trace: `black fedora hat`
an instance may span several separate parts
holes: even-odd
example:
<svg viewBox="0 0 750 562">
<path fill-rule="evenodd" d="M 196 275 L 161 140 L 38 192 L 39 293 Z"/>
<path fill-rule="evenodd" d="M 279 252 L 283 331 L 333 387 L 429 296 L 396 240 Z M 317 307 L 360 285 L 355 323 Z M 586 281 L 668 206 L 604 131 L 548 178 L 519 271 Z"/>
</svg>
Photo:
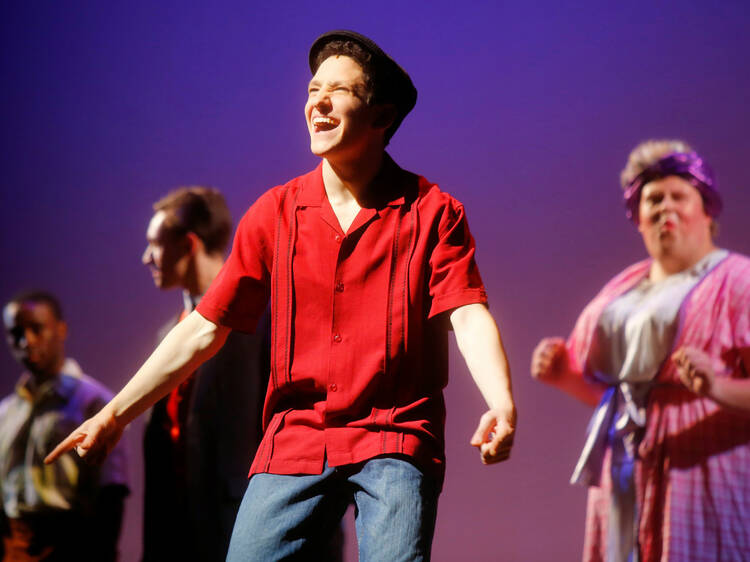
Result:
<svg viewBox="0 0 750 562">
<path fill-rule="evenodd" d="M 376 103 L 391 103 L 395 105 L 397 112 L 396 118 L 388 131 L 387 138 L 390 138 L 408 113 L 414 108 L 417 98 L 417 91 L 411 79 L 404 69 L 399 65 L 373 41 L 365 36 L 350 30 L 334 30 L 323 34 L 314 41 L 309 51 L 309 64 L 313 75 L 322 61 L 317 60 L 320 52 L 327 44 L 333 41 L 352 41 L 356 43 L 371 55 L 372 68 L 374 73 L 373 80 L 376 91 Z"/>
</svg>

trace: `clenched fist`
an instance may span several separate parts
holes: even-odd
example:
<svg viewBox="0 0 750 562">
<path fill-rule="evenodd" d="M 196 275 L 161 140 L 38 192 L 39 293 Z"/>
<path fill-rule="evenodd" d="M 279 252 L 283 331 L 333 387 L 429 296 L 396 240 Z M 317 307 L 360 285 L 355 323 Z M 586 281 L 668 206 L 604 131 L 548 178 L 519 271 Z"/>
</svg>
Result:
<svg viewBox="0 0 750 562">
<path fill-rule="evenodd" d="M 676 367 L 678 375 L 681 381 L 688 389 L 697 394 L 703 396 L 710 396 L 715 380 L 715 373 L 713 365 L 713 361 L 710 356 L 700 349 L 689 347 L 682 347 L 674 352 L 671 357 Z"/>
<path fill-rule="evenodd" d="M 531 365 L 531 371 L 532 377 L 547 383 L 554 383 L 565 377 L 570 371 L 570 364 L 569 357 L 565 341 L 561 338 L 543 338 L 535 348 L 532 354 Z"/>
</svg>

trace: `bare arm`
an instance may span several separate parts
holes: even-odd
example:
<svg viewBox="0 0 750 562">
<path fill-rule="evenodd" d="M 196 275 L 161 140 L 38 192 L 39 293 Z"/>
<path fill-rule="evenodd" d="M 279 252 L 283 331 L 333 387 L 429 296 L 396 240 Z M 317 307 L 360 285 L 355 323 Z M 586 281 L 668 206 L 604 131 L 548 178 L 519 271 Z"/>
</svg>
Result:
<svg viewBox="0 0 750 562">
<path fill-rule="evenodd" d="M 729 409 L 750 413 L 750 378 L 733 378 L 721 376 L 717 377 L 715 372 L 723 367 L 720 361 L 713 359 L 701 350 L 683 346 L 672 355 L 672 359 L 675 363 L 679 377 L 684 385 L 690 390 L 699 395 L 709 397 L 722 406 Z M 750 348 L 744 348 L 739 350 L 740 357 L 745 373 L 750 376 Z"/>
<path fill-rule="evenodd" d="M 565 342 L 562 338 L 543 338 L 532 352 L 531 369 L 532 377 L 558 389 L 591 406 L 597 406 L 605 390 L 605 386 L 585 379 L 579 371 L 574 371 L 571 367 L 570 359 Z"/>
<path fill-rule="evenodd" d="M 194 311 L 171 330 L 144 364 L 118 394 L 93 417 L 87 420 L 58 445 L 45 459 L 45 463 L 51 463 L 64 453 L 76 447 L 79 454 L 92 462 L 99 462 L 114 447 L 128 423 L 169 392 L 194 371 L 198 366 L 211 357 L 220 349 L 231 329 L 214 324 Z"/>
<path fill-rule="evenodd" d="M 516 422 L 516 411 L 512 393 L 509 366 L 497 325 L 485 306 L 481 304 L 472 304 L 457 308 L 449 315 L 456 337 L 459 349 L 476 384 L 490 409 L 482 416 L 470 443 L 479 449 L 483 463 L 488 464 L 505 460 L 509 457 L 513 441 Z"/>
</svg>

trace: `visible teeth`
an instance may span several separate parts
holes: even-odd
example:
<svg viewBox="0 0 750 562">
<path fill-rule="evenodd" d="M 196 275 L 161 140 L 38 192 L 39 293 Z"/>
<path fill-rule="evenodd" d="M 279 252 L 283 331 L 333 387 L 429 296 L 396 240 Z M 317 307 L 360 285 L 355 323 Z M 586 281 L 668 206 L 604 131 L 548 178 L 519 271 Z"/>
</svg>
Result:
<svg viewBox="0 0 750 562">
<path fill-rule="evenodd" d="M 328 117 L 316 117 L 312 119 L 312 121 L 314 125 L 335 125 L 336 123 L 334 120 Z"/>
</svg>

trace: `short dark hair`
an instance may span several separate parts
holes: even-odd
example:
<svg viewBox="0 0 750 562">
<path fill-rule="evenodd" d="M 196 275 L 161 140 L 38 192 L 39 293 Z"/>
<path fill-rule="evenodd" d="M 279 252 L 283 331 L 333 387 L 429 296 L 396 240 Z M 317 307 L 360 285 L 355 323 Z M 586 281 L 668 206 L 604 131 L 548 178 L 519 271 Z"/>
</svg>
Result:
<svg viewBox="0 0 750 562">
<path fill-rule="evenodd" d="M 357 42 L 346 40 L 335 40 L 327 43 L 318 53 L 315 59 L 315 70 L 328 58 L 332 56 L 346 56 L 353 59 L 362 69 L 365 86 L 367 91 L 365 101 L 369 106 L 378 103 L 384 103 L 377 95 L 383 92 L 378 91 L 377 84 L 375 80 L 375 69 L 372 63 L 372 54 L 364 49 Z"/>
<path fill-rule="evenodd" d="M 175 189 L 152 205 L 155 212 L 162 211 L 166 214 L 165 225 L 173 234 L 183 235 L 193 231 L 203 243 L 207 253 L 221 253 L 226 249 L 231 235 L 232 227 L 231 215 L 225 199 L 218 189 L 201 186 L 188 186 Z"/>
<path fill-rule="evenodd" d="M 58 298 L 50 292 L 36 289 L 24 290 L 16 294 L 7 302 L 5 306 L 14 303 L 19 304 L 29 302 L 46 304 L 50 309 L 55 317 L 59 321 L 63 321 L 64 319 L 62 307 Z"/>
</svg>

